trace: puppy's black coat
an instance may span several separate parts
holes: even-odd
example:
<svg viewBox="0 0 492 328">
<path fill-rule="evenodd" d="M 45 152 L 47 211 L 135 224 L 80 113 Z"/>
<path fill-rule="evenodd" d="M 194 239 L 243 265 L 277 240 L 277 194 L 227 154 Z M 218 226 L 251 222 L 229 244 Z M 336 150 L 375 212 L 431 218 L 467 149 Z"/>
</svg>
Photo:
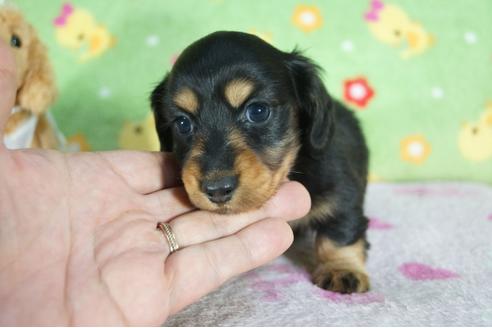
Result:
<svg viewBox="0 0 492 328">
<path fill-rule="evenodd" d="M 317 232 L 316 245 L 317 266 L 313 273 L 313 281 L 323 288 L 345 293 L 366 291 L 369 287 L 369 280 L 365 269 L 367 220 L 363 214 L 363 203 L 367 180 L 368 152 L 361 130 L 355 117 L 344 105 L 330 97 L 319 76 L 319 67 L 296 51 L 289 53 L 280 51 L 255 36 L 237 32 L 216 32 L 193 43 L 179 57 L 172 70 L 153 91 L 151 101 L 156 120 L 156 126 L 163 151 L 173 151 L 182 167 L 182 178 L 191 201 L 200 208 L 221 212 L 237 212 L 259 207 L 274 194 L 280 184 L 286 177 L 301 182 L 309 191 L 312 201 L 312 209 L 306 217 L 296 221 L 293 225 L 298 230 L 305 228 L 313 229 Z"/>
</svg>

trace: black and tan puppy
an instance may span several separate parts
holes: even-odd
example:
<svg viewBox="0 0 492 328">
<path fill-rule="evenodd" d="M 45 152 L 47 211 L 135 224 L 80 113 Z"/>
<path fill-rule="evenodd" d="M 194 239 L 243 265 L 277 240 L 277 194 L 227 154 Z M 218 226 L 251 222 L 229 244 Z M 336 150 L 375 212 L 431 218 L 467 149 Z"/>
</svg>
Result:
<svg viewBox="0 0 492 328">
<path fill-rule="evenodd" d="M 197 41 L 184 50 L 170 72 L 152 93 L 151 100 L 162 150 L 173 151 L 182 168 L 182 180 L 192 203 L 202 209 L 224 213 L 242 212 L 259 207 L 272 196 L 285 179 L 297 180 L 307 188 L 312 198 L 312 208 L 308 215 L 293 224 L 298 227 L 309 227 L 317 231 L 316 244 L 317 267 L 313 274 L 313 281 L 322 288 L 344 293 L 363 292 L 369 290 L 369 279 L 365 269 L 367 220 L 363 213 L 363 202 L 366 185 L 368 153 L 359 125 L 351 112 L 329 96 L 319 76 L 318 67 L 297 52 L 288 53 L 280 51 L 255 36 L 237 32 L 216 32 Z"/>
</svg>

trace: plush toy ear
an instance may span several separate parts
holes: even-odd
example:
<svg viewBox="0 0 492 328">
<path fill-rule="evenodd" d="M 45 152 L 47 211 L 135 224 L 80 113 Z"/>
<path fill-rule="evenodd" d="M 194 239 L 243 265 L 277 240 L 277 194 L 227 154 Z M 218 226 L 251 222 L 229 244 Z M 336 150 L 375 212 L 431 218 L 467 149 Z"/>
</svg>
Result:
<svg viewBox="0 0 492 328">
<path fill-rule="evenodd" d="M 150 98 L 151 106 L 154 114 L 157 133 L 159 137 L 161 147 L 161 151 L 171 152 L 173 149 L 173 139 L 171 127 L 170 123 L 166 119 L 164 115 L 165 106 L 164 102 L 164 98 L 167 91 L 167 85 L 169 78 L 168 74 L 159 84 L 153 91 Z"/>
<path fill-rule="evenodd" d="M 17 94 L 17 104 L 22 108 L 30 111 L 35 114 L 40 114 L 48 110 L 49 106 L 53 104 L 57 94 L 53 71 L 49 61 L 46 49 L 38 38 L 34 28 L 29 25 L 29 32 L 31 35 L 31 42 L 27 45 L 28 49 L 27 62 L 27 69 L 23 80 Z"/>
<path fill-rule="evenodd" d="M 302 133 L 303 145 L 307 145 L 312 151 L 317 152 L 324 149 L 333 135 L 334 129 L 334 113 L 332 100 L 319 76 L 320 68 L 310 60 L 300 54 L 295 49 L 292 53 L 288 54 L 286 63 L 292 78 L 300 112 L 300 126 Z"/>
</svg>

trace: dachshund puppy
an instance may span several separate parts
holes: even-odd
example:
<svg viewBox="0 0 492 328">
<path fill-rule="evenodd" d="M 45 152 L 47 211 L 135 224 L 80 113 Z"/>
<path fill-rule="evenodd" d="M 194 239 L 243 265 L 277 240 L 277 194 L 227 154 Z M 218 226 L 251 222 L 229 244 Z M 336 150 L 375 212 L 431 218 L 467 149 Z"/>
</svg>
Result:
<svg viewBox="0 0 492 328">
<path fill-rule="evenodd" d="M 317 265 L 313 273 L 313 282 L 322 288 L 342 293 L 363 292 L 369 290 L 369 280 L 365 267 L 367 244 L 365 234 L 368 222 L 363 213 L 363 203 L 367 180 L 368 151 L 360 128 L 352 113 L 340 103 L 330 97 L 319 76 L 319 68 L 296 50 L 290 53 L 280 51 L 255 36 L 238 32 L 216 32 L 197 41 L 184 50 L 169 73 L 151 94 L 151 102 L 162 150 L 174 153 L 182 169 L 182 181 L 192 203 L 201 209 L 224 213 L 233 213 L 251 210 L 260 206 L 274 194 L 281 183 L 287 179 L 299 181 L 308 189 L 312 200 L 312 208 L 307 216 L 294 222 L 293 227 L 302 232 L 305 227 L 316 231 L 315 249 Z"/>
</svg>

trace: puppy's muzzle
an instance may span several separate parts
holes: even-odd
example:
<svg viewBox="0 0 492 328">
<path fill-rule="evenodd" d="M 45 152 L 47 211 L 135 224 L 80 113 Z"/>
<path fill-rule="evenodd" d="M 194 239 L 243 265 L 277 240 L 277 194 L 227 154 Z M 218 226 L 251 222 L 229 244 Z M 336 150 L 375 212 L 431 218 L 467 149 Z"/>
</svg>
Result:
<svg viewBox="0 0 492 328">
<path fill-rule="evenodd" d="M 238 178 L 235 176 L 226 176 L 213 179 L 209 179 L 202 182 L 202 190 L 204 194 L 208 197 L 211 202 L 218 204 L 222 204 L 230 201 L 237 187 L 238 183 Z"/>
</svg>

